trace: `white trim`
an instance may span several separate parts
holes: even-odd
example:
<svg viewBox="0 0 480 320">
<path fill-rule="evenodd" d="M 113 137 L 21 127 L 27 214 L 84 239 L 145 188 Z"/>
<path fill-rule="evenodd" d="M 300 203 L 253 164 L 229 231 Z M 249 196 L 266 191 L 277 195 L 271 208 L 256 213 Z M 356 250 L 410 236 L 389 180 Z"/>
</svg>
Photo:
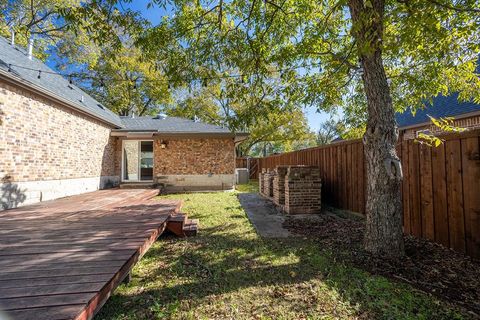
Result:
<svg viewBox="0 0 480 320">
<path fill-rule="evenodd" d="M 152 180 L 141 180 L 140 174 L 141 170 L 140 166 L 141 164 L 140 158 L 141 150 L 141 142 L 146 142 L 151 141 L 152 143 L 153 151 L 153 160 L 156 159 L 155 158 L 154 145 L 154 140 L 150 139 L 146 140 L 140 140 L 132 139 L 128 140 L 124 139 L 123 141 L 122 139 L 121 154 L 122 152 L 121 161 L 121 167 L 120 180 L 122 183 L 126 183 L 130 182 L 134 183 L 143 182 L 153 182 L 153 178 Z M 139 171 L 138 177 L 140 177 L 136 180 L 125 180 L 124 177 L 124 169 L 125 171 L 124 164 L 124 145 L 125 141 L 135 141 L 139 144 L 137 158 L 138 156 L 138 173 Z M 152 177 L 154 176 L 154 166 L 153 168 Z M 154 164 L 155 160 L 153 162 L 153 166 Z"/>
</svg>

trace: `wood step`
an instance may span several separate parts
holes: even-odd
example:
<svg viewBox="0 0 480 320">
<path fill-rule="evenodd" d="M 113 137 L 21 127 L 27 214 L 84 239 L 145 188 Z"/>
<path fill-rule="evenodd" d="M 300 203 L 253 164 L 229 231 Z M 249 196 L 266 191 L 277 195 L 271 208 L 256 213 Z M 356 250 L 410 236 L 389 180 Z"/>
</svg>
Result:
<svg viewBox="0 0 480 320">
<path fill-rule="evenodd" d="M 188 219 L 187 214 L 174 214 L 169 217 L 167 224 L 167 229 L 171 232 L 180 237 L 191 236 L 195 236 L 197 233 L 199 223 L 198 219 Z"/>
<path fill-rule="evenodd" d="M 142 182 L 125 182 L 127 183 L 122 183 L 119 185 L 120 189 L 158 189 L 155 183 L 149 182 L 148 183 Z"/>
<path fill-rule="evenodd" d="M 188 220 L 188 216 L 186 214 L 180 213 L 178 214 L 173 214 L 169 216 L 168 222 L 172 222 L 173 223 L 177 222 L 184 223 L 187 218 Z"/>
<path fill-rule="evenodd" d="M 192 236 L 196 236 L 198 231 L 199 221 L 198 219 L 189 219 L 184 226 L 183 229 L 184 232 L 187 237 Z"/>
<path fill-rule="evenodd" d="M 146 193 L 143 197 L 142 195 L 142 200 L 144 201 L 151 200 L 156 197 L 160 195 L 160 190 L 158 189 L 153 189 L 148 193 Z"/>
</svg>

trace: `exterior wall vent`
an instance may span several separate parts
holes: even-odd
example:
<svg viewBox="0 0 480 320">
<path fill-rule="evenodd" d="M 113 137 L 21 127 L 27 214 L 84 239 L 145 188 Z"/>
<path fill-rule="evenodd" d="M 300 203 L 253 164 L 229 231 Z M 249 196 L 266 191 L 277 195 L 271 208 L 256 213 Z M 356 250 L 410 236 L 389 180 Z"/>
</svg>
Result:
<svg viewBox="0 0 480 320">
<path fill-rule="evenodd" d="M 167 115 L 163 113 L 158 113 L 154 118 L 154 119 L 158 119 L 162 120 L 167 118 Z"/>
</svg>

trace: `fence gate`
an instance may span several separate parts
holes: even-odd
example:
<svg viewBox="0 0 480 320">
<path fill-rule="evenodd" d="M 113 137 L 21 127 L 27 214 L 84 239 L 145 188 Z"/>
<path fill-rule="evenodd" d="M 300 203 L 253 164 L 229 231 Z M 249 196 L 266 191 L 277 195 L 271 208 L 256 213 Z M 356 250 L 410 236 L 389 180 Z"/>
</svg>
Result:
<svg viewBox="0 0 480 320">
<path fill-rule="evenodd" d="M 236 168 L 247 168 L 249 171 L 249 178 L 252 179 L 258 179 L 259 163 L 259 159 L 257 158 L 248 157 L 242 158 L 244 157 L 240 158 L 236 158 Z"/>
<path fill-rule="evenodd" d="M 258 179 L 258 159 L 256 158 L 247 158 L 247 167 L 249 171 L 249 178 L 252 179 Z"/>
</svg>

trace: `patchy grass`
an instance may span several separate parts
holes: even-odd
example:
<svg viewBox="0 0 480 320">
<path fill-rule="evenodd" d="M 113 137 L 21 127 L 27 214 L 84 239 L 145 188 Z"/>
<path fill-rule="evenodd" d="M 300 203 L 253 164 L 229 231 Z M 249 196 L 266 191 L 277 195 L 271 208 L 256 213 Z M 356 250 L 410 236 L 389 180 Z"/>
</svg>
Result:
<svg viewBox="0 0 480 320">
<path fill-rule="evenodd" d="M 127 285 L 121 285 L 95 319 L 373 319 L 452 319 L 461 318 L 460 314 L 434 298 L 416 290 L 405 284 L 390 281 L 380 276 L 375 276 L 338 261 L 333 254 L 322 250 L 316 243 L 306 238 L 273 239 L 261 239 L 254 231 L 237 199 L 236 193 L 197 193 L 193 194 L 172 195 L 165 198 L 184 199 L 184 210 L 190 217 L 200 219 L 200 230 L 197 237 L 181 239 L 166 236 L 156 243 L 134 269 L 132 281 Z"/>
<path fill-rule="evenodd" d="M 258 192 L 258 181 L 252 180 L 250 180 L 250 181 L 248 184 L 236 185 L 236 190 L 239 192 L 243 192 L 247 193 L 252 192 Z"/>
</svg>

